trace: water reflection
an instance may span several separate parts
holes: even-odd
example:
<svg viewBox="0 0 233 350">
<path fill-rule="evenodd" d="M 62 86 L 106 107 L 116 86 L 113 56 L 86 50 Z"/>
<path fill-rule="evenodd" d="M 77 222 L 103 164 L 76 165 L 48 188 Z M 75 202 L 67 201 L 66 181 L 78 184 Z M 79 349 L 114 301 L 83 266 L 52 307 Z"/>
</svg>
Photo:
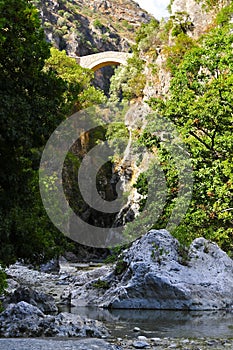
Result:
<svg viewBox="0 0 233 350">
<path fill-rule="evenodd" d="M 194 311 L 190 312 L 186 311 L 149 310 L 135 310 L 115 309 L 111 310 L 86 307 L 71 308 L 71 312 L 93 319 L 96 319 L 104 322 L 111 331 L 114 337 L 132 336 L 135 335 L 132 328 L 139 327 L 142 331 L 142 333 L 149 337 L 210 337 L 233 338 L 233 312 L 223 310 L 219 311 Z"/>
</svg>

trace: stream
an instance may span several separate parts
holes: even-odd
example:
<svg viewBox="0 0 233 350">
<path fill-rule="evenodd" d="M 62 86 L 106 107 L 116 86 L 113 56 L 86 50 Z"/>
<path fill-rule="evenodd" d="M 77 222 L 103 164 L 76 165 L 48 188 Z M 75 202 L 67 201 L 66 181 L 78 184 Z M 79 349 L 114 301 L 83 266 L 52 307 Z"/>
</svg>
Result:
<svg viewBox="0 0 233 350">
<path fill-rule="evenodd" d="M 131 338 L 135 336 L 134 328 L 137 327 L 141 329 L 140 333 L 148 337 L 163 337 L 180 338 L 184 337 L 199 338 L 203 337 L 218 338 L 233 338 L 233 312 L 223 310 L 213 311 L 182 311 L 160 310 L 138 310 L 116 309 L 109 310 L 105 309 L 85 307 L 77 307 L 62 311 L 69 311 L 92 319 L 96 319 L 103 322 L 111 332 L 112 337 L 117 338 L 122 338 L 127 337 Z"/>
</svg>

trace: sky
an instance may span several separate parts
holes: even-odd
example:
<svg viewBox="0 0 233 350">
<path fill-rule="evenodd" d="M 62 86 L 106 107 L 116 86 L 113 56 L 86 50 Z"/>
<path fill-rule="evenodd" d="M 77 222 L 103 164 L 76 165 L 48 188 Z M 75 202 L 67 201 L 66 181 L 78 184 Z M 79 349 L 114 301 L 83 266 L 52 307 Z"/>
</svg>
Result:
<svg viewBox="0 0 233 350">
<path fill-rule="evenodd" d="M 170 0 L 135 0 L 140 6 L 142 8 L 146 10 L 150 13 L 156 17 L 154 18 L 160 19 L 163 17 L 168 17 L 169 15 L 166 9 L 166 8 L 170 2 Z"/>
</svg>

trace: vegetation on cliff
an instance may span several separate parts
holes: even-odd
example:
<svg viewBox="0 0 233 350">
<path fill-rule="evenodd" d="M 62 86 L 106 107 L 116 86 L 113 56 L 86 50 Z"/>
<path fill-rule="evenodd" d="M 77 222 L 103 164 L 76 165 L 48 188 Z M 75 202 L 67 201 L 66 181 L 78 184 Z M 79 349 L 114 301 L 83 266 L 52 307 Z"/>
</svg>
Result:
<svg viewBox="0 0 233 350">
<path fill-rule="evenodd" d="M 197 236 L 203 236 L 216 242 L 232 256 L 233 250 L 233 211 L 232 206 L 233 182 L 232 153 L 233 149 L 232 132 L 233 121 L 232 116 L 233 107 L 231 98 L 232 92 L 233 71 L 232 50 L 233 39 L 231 18 L 233 13 L 233 6 L 231 5 L 219 12 L 213 25 L 206 34 L 195 40 L 189 37 L 185 30 L 178 31 L 176 21 L 174 30 L 174 17 L 164 26 L 165 31 L 169 30 L 173 37 L 172 41 L 165 43 L 162 50 L 165 59 L 163 69 L 169 70 L 171 78 L 169 90 L 167 96 L 150 98 L 148 103 L 159 115 L 168 119 L 173 123 L 182 136 L 189 150 L 192 160 L 195 179 L 191 204 L 183 222 L 177 227 L 174 233 L 186 246 Z M 169 186 L 169 194 L 167 202 L 162 214 L 155 227 L 160 228 L 165 227 L 172 210 L 176 202 L 179 188 L 176 165 L 171 162 L 161 139 L 150 134 L 150 122 L 137 141 L 154 151 L 155 146 Z M 141 193 L 145 193 L 147 186 L 147 177 L 140 175 L 136 186 Z M 157 27 L 154 31 L 154 37 L 162 36 Z M 151 31 L 147 37 L 153 37 Z M 140 52 L 142 57 L 145 52 Z M 133 224 L 131 229 L 135 230 Z"/>
<path fill-rule="evenodd" d="M 136 28 L 142 23 L 148 23 L 151 18 L 149 14 L 142 10 L 137 3 L 130 0 L 113 0 L 109 1 L 91 0 L 59 0 L 55 2 L 51 0 L 33 0 L 33 2 L 39 10 L 42 23 L 48 41 L 60 50 L 65 50 L 70 56 L 82 56 L 108 50 L 125 51 L 129 51 L 134 42 Z"/>
</svg>

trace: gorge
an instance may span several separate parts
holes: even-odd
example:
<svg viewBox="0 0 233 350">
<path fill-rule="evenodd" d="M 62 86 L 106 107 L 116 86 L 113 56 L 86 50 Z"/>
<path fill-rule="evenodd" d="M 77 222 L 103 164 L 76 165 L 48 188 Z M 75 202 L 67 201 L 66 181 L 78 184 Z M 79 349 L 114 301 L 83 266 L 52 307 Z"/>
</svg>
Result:
<svg viewBox="0 0 233 350">
<path fill-rule="evenodd" d="M 164 349 L 232 349 L 233 301 L 233 238 L 232 97 L 233 89 L 232 28 L 233 6 L 230 0 L 170 0 L 170 17 L 159 22 L 130 0 L 89 1 L 41 0 L 33 1 L 39 12 L 26 0 L 3 0 L 0 4 L 0 12 L 3 18 L 0 22 L 0 50 L 2 110 L 0 121 L 0 223 L 0 289 L 2 309 L 0 315 L 0 349 L 38 350 L 52 348 L 118 350 L 139 348 Z M 93 177 L 91 171 L 85 170 L 82 179 L 92 196 L 93 182 L 97 189 L 96 193 L 108 210 L 99 211 L 86 203 L 79 185 L 80 164 L 88 159 L 96 148 L 91 170 L 100 163 L 95 179 L 89 186 L 85 181 Z M 82 228 L 68 218 L 71 211 L 90 226 L 93 235 L 100 229 L 110 229 L 114 237 L 116 228 L 123 227 L 122 236 L 125 240 L 107 240 L 103 242 L 94 236 L 93 244 L 85 245 L 89 233 L 84 231 L 82 242 L 68 234 L 70 229 L 79 234 Z M 50 166 L 49 176 L 42 178 L 41 158 L 52 133 L 57 135 L 58 144 L 66 147 L 74 128 L 79 138 L 73 138 L 58 178 L 54 164 L 63 151 L 54 145 L 50 148 L 46 165 Z M 49 206 L 57 210 L 58 226 L 65 221 L 67 229 L 63 233 L 55 227 L 47 214 Z M 115 150 L 102 166 L 102 143 Z M 59 199 L 53 202 L 53 195 L 59 186 L 67 203 L 62 207 Z M 78 116 L 71 130 L 58 128 L 74 116 Z M 118 213 L 110 210 L 121 194 L 124 202 Z M 38 179 L 42 179 L 47 201 L 46 205 L 42 202 Z M 115 119 L 109 117 L 107 110 L 111 111 Z"/>
</svg>

